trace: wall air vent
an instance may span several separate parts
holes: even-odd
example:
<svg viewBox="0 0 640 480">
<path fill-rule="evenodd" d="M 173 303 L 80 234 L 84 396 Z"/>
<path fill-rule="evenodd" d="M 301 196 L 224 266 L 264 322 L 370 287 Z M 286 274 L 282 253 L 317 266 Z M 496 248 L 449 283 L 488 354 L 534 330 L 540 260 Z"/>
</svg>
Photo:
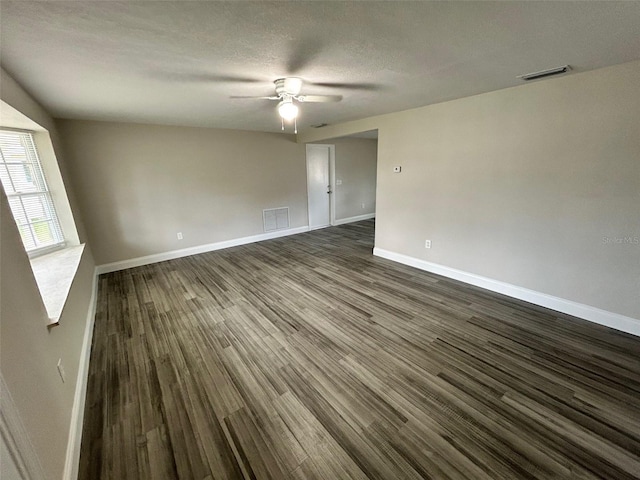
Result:
<svg viewBox="0 0 640 480">
<path fill-rule="evenodd" d="M 267 232 L 289 228 L 289 207 L 281 207 L 283 208 L 267 209 L 263 210 L 264 231 Z"/>
<path fill-rule="evenodd" d="M 538 79 L 546 77 L 565 73 L 571 70 L 571 68 L 569 65 L 565 65 L 559 67 L 527 74 L 521 75 L 516 78 L 518 78 L 527 81 Z"/>
</svg>

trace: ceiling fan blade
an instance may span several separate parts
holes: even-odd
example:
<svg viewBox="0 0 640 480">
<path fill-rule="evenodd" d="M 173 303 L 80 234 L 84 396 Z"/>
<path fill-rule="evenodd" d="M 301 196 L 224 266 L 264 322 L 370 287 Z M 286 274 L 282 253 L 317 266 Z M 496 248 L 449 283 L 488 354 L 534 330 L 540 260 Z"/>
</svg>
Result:
<svg viewBox="0 0 640 480">
<path fill-rule="evenodd" d="M 164 72 L 161 77 L 173 81 L 199 83 L 213 83 L 217 82 L 236 83 L 258 83 L 263 82 L 263 80 L 256 78 L 232 75 L 220 75 L 198 72 L 185 73 L 173 72 Z"/>
<path fill-rule="evenodd" d="M 281 98 L 277 96 L 231 96 L 228 98 L 237 99 L 261 99 L 274 100 L 278 100 Z"/>
<path fill-rule="evenodd" d="M 318 56 L 322 48 L 322 43 L 319 38 L 308 36 L 300 39 L 295 39 L 287 61 L 286 69 L 289 76 L 293 76 L 300 72 Z"/>
<path fill-rule="evenodd" d="M 264 81 L 256 78 L 231 75 L 215 75 L 210 77 L 214 81 L 226 82 L 247 83 L 259 83 Z"/>
<path fill-rule="evenodd" d="M 312 102 L 317 103 L 337 102 L 341 101 L 343 97 L 340 95 L 302 95 L 295 97 L 298 101 L 308 103 Z"/>
<path fill-rule="evenodd" d="M 311 82 L 308 84 L 315 86 L 333 88 L 339 88 L 345 90 L 364 90 L 373 91 L 385 89 L 383 85 L 371 83 L 351 83 L 329 82 Z"/>
</svg>

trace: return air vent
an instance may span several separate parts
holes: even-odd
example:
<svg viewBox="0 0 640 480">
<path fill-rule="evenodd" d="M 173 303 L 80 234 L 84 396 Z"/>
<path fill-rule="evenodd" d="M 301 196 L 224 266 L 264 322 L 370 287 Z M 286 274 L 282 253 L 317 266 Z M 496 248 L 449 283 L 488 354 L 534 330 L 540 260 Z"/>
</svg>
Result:
<svg viewBox="0 0 640 480">
<path fill-rule="evenodd" d="M 538 79 L 546 77 L 565 73 L 571 70 L 571 68 L 568 64 L 563 66 L 559 67 L 541 71 L 531 73 L 518 76 L 517 78 L 527 81 Z"/>
<path fill-rule="evenodd" d="M 267 232 L 289 228 L 289 207 L 280 207 L 282 208 L 268 209 L 263 210 L 264 231 Z"/>
</svg>

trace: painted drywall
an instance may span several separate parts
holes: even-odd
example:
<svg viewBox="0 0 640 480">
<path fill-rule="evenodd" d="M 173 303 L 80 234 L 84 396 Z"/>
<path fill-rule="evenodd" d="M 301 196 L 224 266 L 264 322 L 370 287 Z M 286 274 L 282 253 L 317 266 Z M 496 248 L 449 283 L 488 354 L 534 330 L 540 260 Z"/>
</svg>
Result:
<svg viewBox="0 0 640 480">
<path fill-rule="evenodd" d="M 102 122 L 61 120 L 59 124 L 69 161 L 71 174 L 82 209 L 97 264 L 105 264 L 263 233 L 263 209 L 289 206 L 290 211 L 290 228 L 307 226 L 307 209 L 305 148 L 289 135 L 228 130 Z M 177 240 L 177 232 L 182 232 L 183 240 Z"/>
<path fill-rule="evenodd" d="M 335 174 L 336 184 L 334 190 L 336 204 L 335 209 L 336 221 L 375 213 L 377 157 L 377 140 L 360 138 L 339 138 L 321 142 L 335 145 Z M 336 183 L 341 181 L 340 186 Z"/>
<path fill-rule="evenodd" d="M 76 384 L 80 363 L 80 353 L 90 304 L 94 265 L 89 244 L 85 249 L 58 326 L 47 329 L 48 318 L 34 279 L 33 274 L 3 191 L 0 195 L 0 359 L 0 371 L 48 479 L 60 479 L 63 475 Z M 53 141 L 64 178 L 64 158 L 58 151 L 57 136 L 53 119 L 3 71 L 0 95 L 3 101 L 48 130 Z M 62 383 L 57 371 L 57 360 L 61 358 L 66 374 L 66 382 Z M 65 177 L 64 182 L 72 201 L 73 193 L 69 188 L 69 183 Z M 74 213 L 79 224 L 79 216 Z"/>
<path fill-rule="evenodd" d="M 66 239 L 73 244 L 86 243 L 86 236 L 82 219 L 78 214 L 78 208 L 73 189 L 66 184 L 69 177 L 65 162 L 60 160 L 65 158 L 54 120 L 4 69 L 0 69 L 0 90 L 3 100 L 8 99 L 0 104 L 0 126 L 11 126 L 33 131 L 35 144 L 42 162 L 44 173 L 48 183 L 51 194 L 54 200 L 58 216 Z"/>
<path fill-rule="evenodd" d="M 4 480 L 22 480 L 22 477 L 16 464 L 16 463 L 9 452 L 9 450 L 5 442 L 4 437 L 0 436 L 0 478 Z"/>
<path fill-rule="evenodd" d="M 640 97 L 638 87 L 640 61 L 547 80 L 412 110 L 301 132 L 297 141 L 305 143 L 377 128 L 379 132 L 376 227 L 376 247 L 630 317 L 640 319 Z M 401 174 L 392 173 L 393 165 L 402 165 Z M 426 239 L 432 240 L 432 249 L 424 249 Z"/>
</svg>

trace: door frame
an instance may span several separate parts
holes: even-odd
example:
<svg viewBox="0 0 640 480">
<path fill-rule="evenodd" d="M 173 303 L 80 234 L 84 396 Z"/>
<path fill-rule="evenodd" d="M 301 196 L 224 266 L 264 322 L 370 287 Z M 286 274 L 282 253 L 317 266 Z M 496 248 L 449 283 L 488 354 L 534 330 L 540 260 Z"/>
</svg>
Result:
<svg viewBox="0 0 640 480">
<path fill-rule="evenodd" d="M 329 195 L 330 226 L 335 226 L 335 198 L 336 194 L 335 189 L 335 144 L 311 143 L 305 145 L 305 165 L 307 188 L 307 216 L 309 228 L 310 230 L 314 229 L 325 228 L 325 227 L 310 227 L 309 196 L 308 170 L 308 165 L 307 161 L 309 148 L 311 146 L 317 147 L 318 146 L 328 148 L 329 156 L 329 181 L 332 193 Z"/>
</svg>

